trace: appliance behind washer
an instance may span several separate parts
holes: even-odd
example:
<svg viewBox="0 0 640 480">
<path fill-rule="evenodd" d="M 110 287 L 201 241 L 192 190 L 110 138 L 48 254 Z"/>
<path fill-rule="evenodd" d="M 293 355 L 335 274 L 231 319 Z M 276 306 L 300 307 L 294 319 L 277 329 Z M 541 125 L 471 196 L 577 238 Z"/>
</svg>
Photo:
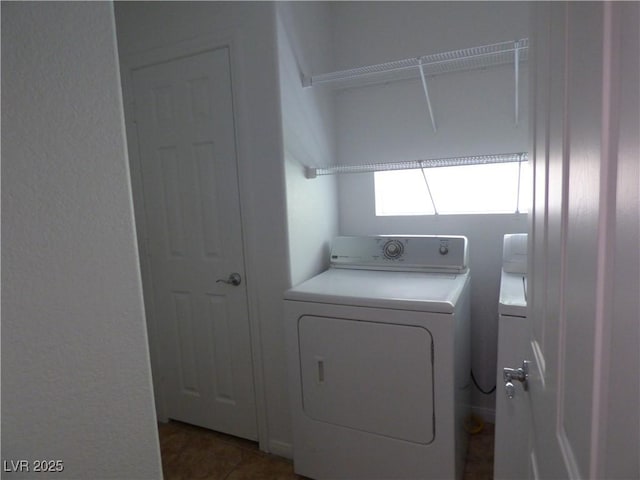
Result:
<svg viewBox="0 0 640 480">
<path fill-rule="evenodd" d="M 503 260 L 499 301 L 498 346 L 496 381 L 496 398 L 494 480 L 504 480 L 518 478 L 527 478 L 528 472 L 529 410 L 527 397 L 520 384 L 515 385 L 515 391 L 513 398 L 509 398 L 504 388 L 503 367 L 516 368 L 522 364 L 523 354 L 528 350 L 527 293 L 527 233 L 522 234 L 508 234 L 503 237 Z"/>
<path fill-rule="evenodd" d="M 285 292 L 285 323 L 294 442 L 294 465 L 296 473 L 316 479 L 395 479 L 462 478 L 468 438 L 463 423 L 469 412 L 469 283 L 467 238 L 458 236 L 375 236 L 371 237 L 337 237 L 332 248 L 330 269 Z"/>
</svg>

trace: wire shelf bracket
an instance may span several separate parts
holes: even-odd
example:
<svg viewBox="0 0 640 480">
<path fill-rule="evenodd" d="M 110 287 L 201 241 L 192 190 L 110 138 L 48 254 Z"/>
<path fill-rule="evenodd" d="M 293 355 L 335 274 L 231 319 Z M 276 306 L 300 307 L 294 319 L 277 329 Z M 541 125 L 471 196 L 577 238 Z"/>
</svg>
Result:
<svg viewBox="0 0 640 480">
<path fill-rule="evenodd" d="M 424 72 L 424 67 L 421 59 L 419 63 L 419 68 L 421 79 L 422 84 L 425 96 L 433 129 L 434 132 L 437 132 L 437 128 L 428 90 L 427 84 Z"/>
</svg>

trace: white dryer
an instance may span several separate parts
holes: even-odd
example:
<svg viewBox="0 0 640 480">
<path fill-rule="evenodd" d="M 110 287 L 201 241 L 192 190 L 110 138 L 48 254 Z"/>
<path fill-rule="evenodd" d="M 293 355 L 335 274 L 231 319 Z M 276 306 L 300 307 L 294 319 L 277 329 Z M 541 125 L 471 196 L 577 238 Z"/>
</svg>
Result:
<svg viewBox="0 0 640 480">
<path fill-rule="evenodd" d="M 509 234 L 504 236 L 503 247 L 503 263 L 499 303 L 497 376 L 494 473 L 494 480 L 528 478 L 528 464 L 529 418 L 528 399 L 521 384 L 517 381 L 507 392 L 503 376 L 503 367 L 516 368 L 522 366 L 523 352 L 527 351 L 528 336 L 527 311 L 527 234 Z"/>
<path fill-rule="evenodd" d="M 453 479 L 462 477 L 468 439 L 463 423 L 469 412 L 469 285 L 467 238 L 457 236 L 377 236 L 373 237 L 337 237 L 333 245 L 329 270 L 285 292 L 285 321 L 293 428 L 294 465 L 296 473 L 316 479 Z"/>
</svg>

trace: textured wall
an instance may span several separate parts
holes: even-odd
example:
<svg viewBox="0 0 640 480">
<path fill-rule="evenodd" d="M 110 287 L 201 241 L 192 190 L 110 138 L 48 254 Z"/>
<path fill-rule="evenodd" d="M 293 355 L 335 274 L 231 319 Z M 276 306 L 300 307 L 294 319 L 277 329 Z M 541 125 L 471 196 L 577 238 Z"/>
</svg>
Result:
<svg viewBox="0 0 640 480">
<path fill-rule="evenodd" d="M 338 230 L 337 183 L 335 176 L 312 179 L 305 178 L 305 166 L 321 166 L 335 162 L 335 133 L 333 127 L 333 105 L 331 93 L 321 89 L 302 88 L 301 75 L 329 70 L 332 63 L 330 25 L 330 9 L 327 3 L 307 2 L 282 2 L 277 4 L 278 22 L 278 51 L 285 159 L 285 165 L 291 282 L 295 285 L 318 273 L 328 266 L 330 244 Z"/>
<path fill-rule="evenodd" d="M 161 471 L 129 181 L 112 7 L 111 3 L 2 3 L 2 460 L 62 459 L 65 471 L 56 478 L 161 478 Z"/>
</svg>

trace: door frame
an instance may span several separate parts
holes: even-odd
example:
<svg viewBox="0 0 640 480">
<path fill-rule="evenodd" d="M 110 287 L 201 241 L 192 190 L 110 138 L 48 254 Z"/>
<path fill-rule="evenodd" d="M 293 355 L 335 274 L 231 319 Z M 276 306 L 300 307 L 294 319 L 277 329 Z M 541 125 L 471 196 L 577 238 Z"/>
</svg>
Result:
<svg viewBox="0 0 640 480">
<path fill-rule="evenodd" d="M 136 235 L 143 285 L 151 286 L 153 280 L 151 275 L 144 204 L 140 152 L 135 115 L 135 98 L 133 92 L 133 72 L 141 68 L 212 50 L 227 48 L 229 52 L 237 168 L 244 265 L 247 279 L 257 278 L 248 238 L 256 238 L 253 234 L 253 212 L 249 204 L 250 195 L 249 180 L 251 173 L 250 164 L 241 139 L 243 135 L 241 118 L 246 110 L 243 100 L 243 83 L 244 73 L 242 64 L 239 60 L 243 56 L 240 32 L 228 31 L 216 35 L 204 36 L 151 49 L 120 57 L 120 69 L 125 119 L 125 127 L 136 228 Z M 250 280 L 246 284 L 254 391 L 255 397 L 258 440 L 261 451 L 269 451 L 266 393 L 264 378 L 262 345 L 259 322 L 257 289 L 253 287 Z M 158 326 L 154 314 L 154 297 L 152 287 L 145 287 L 144 306 L 152 369 L 155 403 L 158 420 L 164 422 L 168 421 L 163 384 L 158 377 L 162 366 L 158 342 Z"/>
</svg>

